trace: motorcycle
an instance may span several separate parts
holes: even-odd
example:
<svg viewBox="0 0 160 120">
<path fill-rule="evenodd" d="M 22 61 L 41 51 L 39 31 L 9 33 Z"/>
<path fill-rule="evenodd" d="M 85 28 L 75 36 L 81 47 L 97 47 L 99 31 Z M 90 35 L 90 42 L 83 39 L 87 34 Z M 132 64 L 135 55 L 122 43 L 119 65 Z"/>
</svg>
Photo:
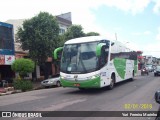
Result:
<svg viewBox="0 0 160 120">
<path fill-rule="evenodd" d="M 142 69 L 141 70 L 141 74 L 142 76 L 146 74 L 147 75 L 149 75 L 149 71 L 145 68 L 144 68 Z"/>
</svg>

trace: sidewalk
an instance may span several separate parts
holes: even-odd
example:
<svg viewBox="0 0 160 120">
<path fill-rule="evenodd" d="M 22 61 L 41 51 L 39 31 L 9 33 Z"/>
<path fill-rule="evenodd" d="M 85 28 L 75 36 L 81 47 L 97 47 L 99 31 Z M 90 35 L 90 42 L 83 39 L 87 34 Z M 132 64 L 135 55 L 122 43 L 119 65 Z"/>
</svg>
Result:
<svg viewBox="0 0 160 120">
<path fill-rule="evenodd" d="M 7 95 L 14 93 L 14 91 L 15 91 L 13 87 L 1 87 L 0 90 L 0 96 Z"/>
<path fill-rule="evenodd" d="M 0 96 L 7 95 L 15 93 L 19 93 L 23 91 L 19 90 L 15 90 L 14 87 L 0 87 Z M 40 81 L 36 81 L 38 82 L 33 82 L 33 90 L 37 90 L 42 88 Z"/>
</svg>

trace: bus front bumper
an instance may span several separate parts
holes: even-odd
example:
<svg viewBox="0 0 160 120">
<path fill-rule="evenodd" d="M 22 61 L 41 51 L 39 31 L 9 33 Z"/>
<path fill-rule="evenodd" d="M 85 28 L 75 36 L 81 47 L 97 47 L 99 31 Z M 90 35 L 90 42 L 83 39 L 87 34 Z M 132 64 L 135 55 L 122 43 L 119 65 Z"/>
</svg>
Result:
<svg viewBox="0 0 160 120">
<path fill-rule="evenodd" d="M 100 77 L 97 77 L 93 79 L 83 80 L 73 80 L 61 79 L 63 78 L 60 79 L 61 81 L 62 86 L 64 87 L 68 87 L 81 88 L 100 88 Z"/>
</svg>

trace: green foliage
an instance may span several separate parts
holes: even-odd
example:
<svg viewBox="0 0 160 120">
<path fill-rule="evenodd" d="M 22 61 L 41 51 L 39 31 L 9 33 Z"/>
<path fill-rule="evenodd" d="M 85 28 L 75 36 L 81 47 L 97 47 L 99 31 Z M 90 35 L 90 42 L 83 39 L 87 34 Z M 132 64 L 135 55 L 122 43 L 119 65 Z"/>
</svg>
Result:
<svg viewBox="0 0 160 120">
<path fill-rule="evenodd" d="M 15 60 L 11 66 L 12 70 L 19 73 L 19 74 L 22 78 L 28 73 L 30 73 L 34 71 L 34 68 L 35 66 L 33 61 L 29 59 L 20 58 L 20 59 Z"/>
<path fill-rule="evenodd" d="M 84 34 L 83 29 L 81 25 L 73 25 L 69 27 L 65 34 L 65 39 L 67 40 L 80 37 L 84 37 L 85 36 L 85 32 Z"/>
<path fill-rule="evenodd" d="M 20 90 L 24 91 L 23 92 L 28 90 L 32 90 L 33 88 L 32 82 L 28 80 L 15 80 L 13 84 L 14 88 Z"/>
<path fill-rule="evenodd" d="M 90 32 L 85 35 L 87 36 L 99 36 L 100 34 L 96 32 Z"/>
<path fill-rule="evenodd" d="M 57 45 L 59 46 L 57 47 L 60 47 L 64 45 L 64 43 L 68 40 L 65 39 L 65 35 L 63 33 L 61 36 L 60 34 L 58 38 L 59 42 Z"/>
<path fill-rule="evenodd" d="M 40 65 L 44 63 L 48 57 L 52 55 L 52 51 L 57 47 L 58 47 L 59 41 L 58 37 L 59 33 L 59 26 L 57 21 L 55 17 L 46 12 L 40 12 L 38 15 L 28 20 L 25 20 L 22 27 L 19 28 L 17 34 L 17 41 L 21 43 L 22 45 L 22 49 L 25 50 L 29 50 L 29 55 L 31 58 L 33 60 Z"/>
</svg>

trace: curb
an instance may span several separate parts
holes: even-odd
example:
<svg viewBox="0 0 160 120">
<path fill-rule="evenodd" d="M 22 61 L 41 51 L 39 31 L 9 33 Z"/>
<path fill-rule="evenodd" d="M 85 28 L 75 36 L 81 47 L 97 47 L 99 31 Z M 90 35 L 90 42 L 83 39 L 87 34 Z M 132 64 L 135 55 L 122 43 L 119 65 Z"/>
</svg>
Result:
<svg viewBox="0 0 160 120">
<path fill-rule="evenodd" d="M 11 94 L 23 92 L 20 90 L 15 90 L 14 87 L 9 87 L 1 89 L 0 94 L 0 96 L 9 95 Z"/>
</svg>

